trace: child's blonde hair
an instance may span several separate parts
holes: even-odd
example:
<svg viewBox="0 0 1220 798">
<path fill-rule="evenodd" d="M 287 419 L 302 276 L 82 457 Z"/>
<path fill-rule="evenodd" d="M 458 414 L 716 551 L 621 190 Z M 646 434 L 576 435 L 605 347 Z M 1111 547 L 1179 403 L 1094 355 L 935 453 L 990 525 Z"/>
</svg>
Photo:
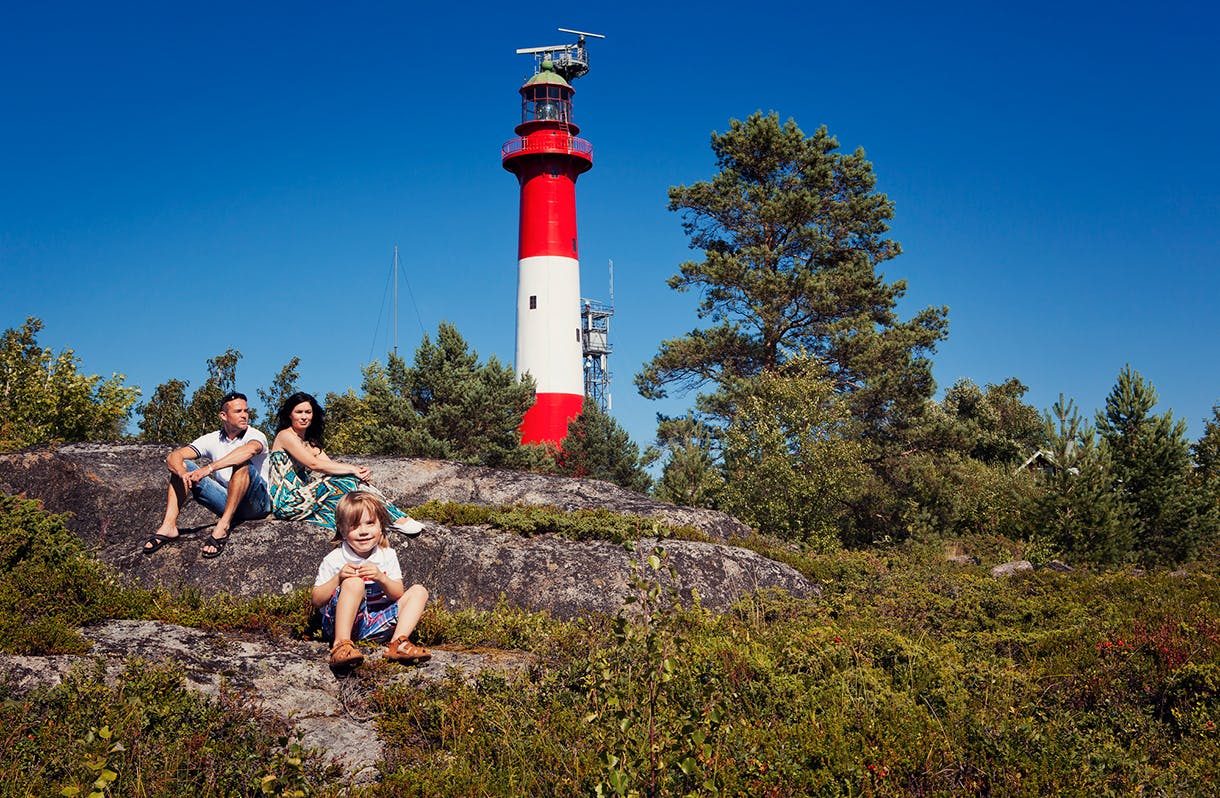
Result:
<svg viewBox="0 0 1220 798">
<path fill-rule="evenodd" d="M 378 543 L 379 547 L 388 547 L 389 543 L 385 530 L 390 526 L 391 520 L 384 503 L 372 493 L 361 491 L 353 491 L 344 495 L 336 508 L 336 540 L 343 540 L 350 530 L 359 524 L 363 518 L 365 510 L 372 514 L 379 523 L 383 531 Z"/>
</svg>

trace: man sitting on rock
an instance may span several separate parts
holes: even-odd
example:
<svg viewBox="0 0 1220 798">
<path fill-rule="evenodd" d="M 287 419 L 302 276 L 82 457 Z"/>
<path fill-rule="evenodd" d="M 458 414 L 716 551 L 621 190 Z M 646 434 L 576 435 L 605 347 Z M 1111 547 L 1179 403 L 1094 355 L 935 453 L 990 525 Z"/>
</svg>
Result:
<svg viewBox="0 0 1220 798">
<path fill-rule="evenodd" d="M 203 546 L 202 556 L 208 559 L 219 557 L 228 541 L 231 526 L 236 522 L 266 517 L 271 509 L 267 478 L 267 439 L 261 431 L 250 426 L 246 395 L 231 391 L 221 399 L 219 416 L 221 428 L 171 452 L 165 461 L 170 472 L 166 512 L 160 527 L 147 540 L 142 552 L 149 555 L 182 536 L 177 527 L 178 515 L 188 499 L 188 493 L 220 518 Z M 211 463 L 201 467 L 194 460 L 205 456 Z"/>
</svg>

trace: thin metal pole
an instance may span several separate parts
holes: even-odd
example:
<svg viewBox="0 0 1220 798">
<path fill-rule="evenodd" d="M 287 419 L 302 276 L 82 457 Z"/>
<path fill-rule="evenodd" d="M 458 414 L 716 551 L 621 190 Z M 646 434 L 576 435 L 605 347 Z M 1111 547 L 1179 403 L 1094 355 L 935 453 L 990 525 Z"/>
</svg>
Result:
<svg viewBox="0 0 1220 798">
<path fill-rule="evenodd" d="M 393 301 L 393 335 L 394 339 L 393 352 L 397 357 L 399 343 L 398 334 L 398 276 L 399 262 L 398 245 L 394 244 L 394 250 L 393 273 L 394 284 Z"/>
</svg>

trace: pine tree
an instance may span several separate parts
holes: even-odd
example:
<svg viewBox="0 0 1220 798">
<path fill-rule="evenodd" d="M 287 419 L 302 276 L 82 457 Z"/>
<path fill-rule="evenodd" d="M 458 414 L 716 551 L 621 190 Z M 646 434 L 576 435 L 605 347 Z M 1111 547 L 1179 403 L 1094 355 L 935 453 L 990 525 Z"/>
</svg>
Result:
<svg viewBox="0 0 1220 798">
<path fill-rule="evenodd" d="M 499 363 L 493 355 L 483 365 L 454 326 L 444 322 L 439 326 L 435 342 L 425 334 L 411 365 L 392 353 L 384 364 L 372 363 L 363 370 L 362 393 L 329 394 L 326 400 L 334 450 L 347 453 L 372 453 L 447 459 L 493 466 L 518 466 L 533 462 L 534 456 L 519 445 L 519 428 L 525 412 L 533 402 L 534 384 L 529 378 L 518 380 L 512 368 Z"/>
<path fill-rule="evenodd" d="M 649 489 L 651 480 L 645 470 L 639 447 L 630 438 L 627 432 L 611 417 L 591 401 L 586 401 L 581 413 L 569 423 L 568 432 L 556 457 L 557 472 L 569 476 L 608 481 L 630 490 L 643 493 Z"/>
<path fill-rule="evenodd" d="M 1046 492 L 1035 500 L 1032 516 L 1035 537 L 1047 539 L 1054 549 L 1070 557 L 1103 564 L 1119 563 L 1129 554 L 1135 541 L 1132 512 L 1120 491 L 1116 490 L 1107 452 L 1097 446 L 1094 432 L 1081 417 L 1074 404 L 1061 395 L 1045 419 L 1045 431 L 1051 453 L 1052 467 L 1044 476 Z"/>
<path fill-rule="evenodd" d="M 404 388 L 421 420 L 421 447 L 447 451 L 448 458 L 494 466 L 514 465 L 519 457 L 519 428 L 524 414 L 535 400 L 532 380 L 518 380 L 513 369 L 492 356 L 481 366 L 478 357 L 453 325 L 441 322 L 435 343 L 426 335 L 416 352 L 413 365 L 405 375 Z"/>
<path fill-rule="evenodd" d="M 1202 481 L 1207 482 L 1216 481 L 1220 482 L 1220 402 L 1212 407 L 1212 417 L 1205 422 L 1204 433 L 1192 447 L 1192 452 L 1196 469 Z"/>
<path fill-rule="evenodd" d="M 236 389 L 236 366 L 242 356 L 239 351 L 231 348 L 205 362 L 208 376 L 200 387 L 195 390 L 188 403 L 185 397 L 186 381 L 172 379 L 158 386 L 149 401 L 137 408 L 140 415 L 141 440 L 185 444 L 219 427 L 217 416 L 220 410 L 220 399 L 227 393 Z M 252 409 L 249 422 L 254 426 L 257 416 Z"/>
<path fill-rule="evenodd" d="M 1191 485 L 1191 463 L 1185 421 L 1174 419 L 1170 411 L 1160 416 L 1151 412 L 1158 399 L 1154 387 L 1130 367 L 1125 366 L 1106 400 L 1105 409 L 1097 414 L 1097 428 L 1113 466 L 1114 477 L 1135 515 L 1136 548 L 1143 560 L 1152 563 L 1180 562 L 1194 554 L 1205 531 L 1200 525 L 1203 498 Z"/>
<path fill-rule="evenodd" d="M 361 393 L 357 394 L 350 389 L 342 394 L 330 393 L 326 396 L 328 447 L 341 454 L 376 454 L 408 456 L 435 456 L 430 452 L 420 450 L 416 443 L 419 433 L 420 419 L 401 389 L 405 381 L 405 364 L 399 355 L 389 354 L 386 364 L 370 363 L 362 369 Z"/>
<path fill-rule="evenodd" d="M 689 413 L 683 417 L 673 418 L 659 417 L 657 432 L 657 455 L 664 460 L 662 472 L 655 489 L 656 498 L 679 505 L 715 508 L 724 486 L 723 476 L 716 460 L 715 449 L 717 436 L 709 426 L 693 414 Z"/>
<path fill-rule="evenodd" d="M 902 508 L 901 459 L 914 447 L 910 435 L 921 427 L 935 389 L 929 356 L 947 331 L 947 308 L 926 308 L 903 322 L 896 309 L 907 288 L 903 281 L 886 282 L 878 269 L 901 252 L 899 244 L 887 236 L 894 205 L 877 190 L 873 169 L 861 149 L 846 154 L 823 126 L 807 137 L 791 119 L 781 124 L 777 114 L 756 113 L 744 121 L 731 120 L 727 132 L 712 134 L 711 145 L 718 172 L 709 180 L 669 189 L 669 209 L 679 213 L 692 249 L 702 252 L 702 260 L 684 262 L 668 284 L 677 291 L 697 291 L 702 298 L 696 313 L 707 324 L 661 344 L 658 352 L 636 377 L 637 387 L 646 398 L 661 398 L 671 391 L 702 390 L 695 403 L 701 418 L 721 435 L 740 410 L 732 403 L 748 381 L 778 370 L 794 358 L 809 356 L 821 362 L 833 390 L 842 397 L 852 421 L 852 436 L 866 443 L 871 489 L 855 495 L 849 522 L 862 539 L 895 533 Z"/>
<path fill-rule="evenodd" d="M 1191 447 L 1195 465 L 1192 483 L 1201 500 L 1202 508 L 1200 515 L 1200 545 L 1203 546 L 1215 541 L 1220 534 L 1220 403 L 1212 407 L 1212 416 L 1205 424 L 1203 436 Z"/>
<path fill-rule="evenodd" d="M 293 356 L 280 370 L 266 390 L 258 388 L 258 396 L 268 420 L 269 426 L 273 426 L 278 421 L 277 416 L 281 407 L 288 397 L 298 392 L 297 383 L 299 376 L 300 357 Z"/>
<path fill-rule="evenodd" d="M 712 325 L 662 343 L 659 352 L 635 379 L 640 392 L 648 398 L 664 397 L 669 389 L 730 388 L 736 381 L 774 370 L 802 352 L 821 359 L 836 390 L 849 398 L 848 406 L 869 437 L 891 441 L 912 417 L 918 416 L 935 388 L 927 355 L 946 334 L 946 308 L 927 308 L 905 323 L 899 320 L 895 309 L 907 286 L 901 281 L 885 283 L 876 268 L 901 252 L 898 243 L 886 237 L 894 207 L 886 196 L 876 192 L 873 172 L 861 149 L 845 155 L 824 127 L 807 138 L 792 119 L 781 125 L 777 114 L 754 114 L 745 121 L 731 120 L 728 132 L 712 134 L 711 145 L 719 171 L 710 181 L 670 188 L 670 209 L 681 213 L 692 248 L 703 251 L 702 261 L 683 263 L 668 285 L 676 290 L 701 292 L 698 315 Z M 705 397 L 701 407 L 724 422 L 733 411 L 718 397 Z"/>
</svg>

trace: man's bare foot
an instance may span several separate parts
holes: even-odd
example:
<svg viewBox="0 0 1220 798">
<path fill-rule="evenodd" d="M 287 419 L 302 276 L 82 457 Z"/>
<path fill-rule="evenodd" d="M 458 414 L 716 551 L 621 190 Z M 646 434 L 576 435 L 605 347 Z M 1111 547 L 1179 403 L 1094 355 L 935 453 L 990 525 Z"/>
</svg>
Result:
<svg viewBox="0 0 1220 798">
<path fill-rule="evenodd" d="M 176 526 L 167 526 L 163 525 L 155 530 L 153 534 L 149 536 L 144 545 L 142 550 L 144 554 L 149 555 L 156 551 L 163 546 L 167 544 L 176 542 L 182 536 Z"/>
<path fill-rule="evenodd" d="M 217 523 L 203 545 L 202 552 L 203 557 L 209 559 L 220 556 L 230 536 L 230 528 L 225 524 L 221 523 Z"/>
<path fill-rule="evenodd" d="M 230 535 L 226 533 L 222 536 L 211 535 L 205 541 L 202 548 L 202 557 L 205 559 L 212 559 L 220 556 L 229 540 Z"/>
</svg>

